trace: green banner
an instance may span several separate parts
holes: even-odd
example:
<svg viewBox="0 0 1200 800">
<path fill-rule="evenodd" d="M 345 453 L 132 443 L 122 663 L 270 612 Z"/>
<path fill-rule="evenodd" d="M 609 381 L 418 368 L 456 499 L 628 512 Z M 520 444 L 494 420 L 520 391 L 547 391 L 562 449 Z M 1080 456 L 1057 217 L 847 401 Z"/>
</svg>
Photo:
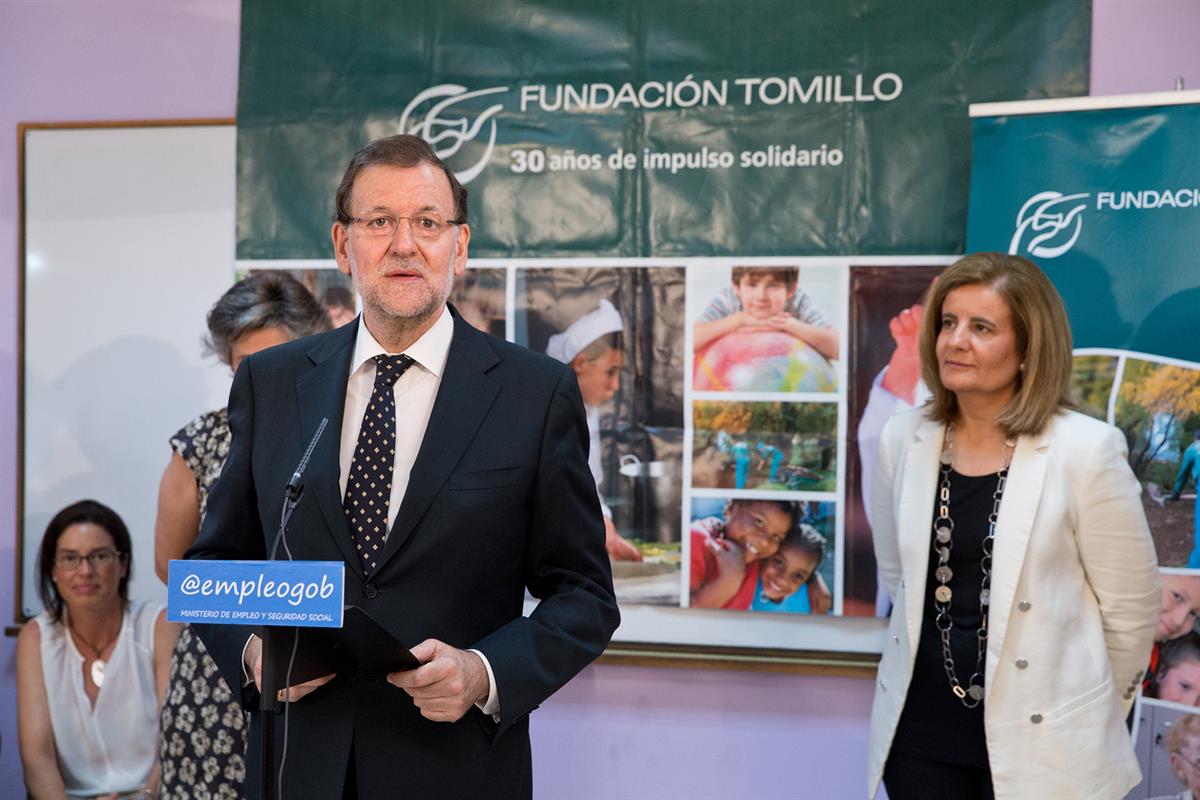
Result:
<svg viewBox="0 0 1200 800">
<path fill-rule="evenodd" d="M 968 247 L 972 250 L 998 250 L 1030 257 L 1054 280 L 1068 310 L 1074 342 L 1074 397 L 1080 410 L 1113 424 L 1125 433 L 1131 468 L 1143 487 L 1141 497 L 1161 567 L 1200 569 L 1200 510 L 1195 497 L 1200 470 L 1200 341 L 1191 336 L 1200 317 L 1200 275 L 1195 258 L 1200 238 L 1200 91 L 1154 96 L 1155 105 L 988 116 L 974 120 L 974 153 Z M 1174 576 L 1170 594 L 1200 597 L 1200 575 Z M 1200 636 L 1188 634 L 1199 647 Z"/>
<path fill-rule="evenodd" d="M 974 122 L 974 164 L 968 246 L 972 250 L 1000 250 L 1026 256 L 1037 262 L 1055 282 L 1069 311 L 1076 348 L 1112 348 L 1200 363 L 1200 341 L 1184 334 L 1200 317 L 1200 280 L 1195 255 L 1200 237 L 1200 105 L 1195 104 L 985 117 Z"/>
<path fill-rule="evenodd" d="M 989 4 L 936 1 L 855 0 L 833 4 L 743 0 L 739 2 L 461 2 L 245 0 L 243 8 L 238 124 L 238 259 L 328 259 L 333 192 L 351 152 L 374 137 L 410 131 L 428 138 L 471 190 L 472 257 L 549 256 L 716 256 L 945 253 L 962 251 L 970 148 L 967 103 L 1086 94 L 1091 13 L 1088 0 L 1026 0 Z"/>
</svg>

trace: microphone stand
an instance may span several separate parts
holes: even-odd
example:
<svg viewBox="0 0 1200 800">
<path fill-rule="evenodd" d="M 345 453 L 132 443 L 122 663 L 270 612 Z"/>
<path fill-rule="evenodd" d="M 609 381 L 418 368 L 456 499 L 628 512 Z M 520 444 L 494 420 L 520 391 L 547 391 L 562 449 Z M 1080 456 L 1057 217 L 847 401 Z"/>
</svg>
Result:
<svg viewBox="0 0 1200 800">
<path fill-rule="evenodd" d="M 260 715 L 260 760 L 261 765 L 260 798 L 264 800 L 273 800 L 275 793 L 274 745 L 275 731 L 275 716 L 278 712 L 279 701 L 276 696 L 279 689 L 275 684 L 272 666 L 277 640 L 285 632 L 278 627 L 267 624 L 261 628 L 261 682 L 258 708 Z M 301 460 L 285 488 L 283 508 L 279 528 L 276 535 L 269 560 L 274 560 L 278 546 L 282 541 L 288 559 L 293 560 L 286 539 L 287 525 L 303 494 L 304 487 L 302 477 L 310 457 L 328 422 L 328 417 L 323 417 Z M 297 628 L 290 626 L 290 630 L 295 634 Z"/>
</svg>

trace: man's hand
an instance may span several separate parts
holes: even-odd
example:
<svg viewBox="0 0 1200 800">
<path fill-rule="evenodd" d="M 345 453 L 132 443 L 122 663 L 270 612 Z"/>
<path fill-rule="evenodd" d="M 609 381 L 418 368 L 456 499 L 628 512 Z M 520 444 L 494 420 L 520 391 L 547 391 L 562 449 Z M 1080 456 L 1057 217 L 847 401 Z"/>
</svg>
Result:
<svg viewBox="0 0 1200 800">
<path fill-rule="evenodd" d="M 632 561 L 639 562 L 644 559 L 637 547 L 622 537 L 612 521 L 605 516 L 605 546 L 610 558 L 615 561 Z"/>
<path fill-rule="evenodd" d="M 294 702 L 304 697 L 332 680 L 337 674 L 329 674 L 298 685 L 279 690 L 275 698 L 281 702 Z M 253 676 L 257 688 L 261 691 L 262 683 L 262 640 L 256 635 L 251 635 L 244 654 L 244 663 Z"/>
<path fill-rule="evenodd" d="M 427 639 L 410 650 L 422 666 L 413 670 L 393 672 L 388 675 L 388 682 L 408 693 L 425 718 L 433 721 L 452 722 L 459 720 L 477 703 L 485 701 L 489 694 L 489 683 L 486 668 L 477 653 L 457 649 L 435 639 Z"/>
</svg>

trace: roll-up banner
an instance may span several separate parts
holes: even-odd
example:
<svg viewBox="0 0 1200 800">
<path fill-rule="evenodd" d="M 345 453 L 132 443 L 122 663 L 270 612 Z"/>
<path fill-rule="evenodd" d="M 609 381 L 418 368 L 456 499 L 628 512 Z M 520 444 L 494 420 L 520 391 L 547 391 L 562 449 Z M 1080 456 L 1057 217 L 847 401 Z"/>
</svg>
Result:
<svg viewBox="0 0 1200 800">
<path fill-rule="evenodd" d="M 1119 427 L 1126 436 L 1131 467 L 1143 487 L 1142 498 L 1162 568 L 1188 576 L 1185 586 L 1192 620 L 1200 607 L 1200 577 L 1186 572 L 1200 567 L 1200 518 L 1197 514 L 1195 488 L 1200 468 L 1200 296 L 1200 91 L 1134 96 L 972 106 L 973 153 L 967 249 L 1001 251 L 1029 257 L 1045 271 L 1061 293 L 1070 317 L 1074 348 L 1074 393 L 1079 409 Z"/>
<path fill-rule="evenodd" d="M 450 299 L 466 320 L 491 333 L 567 361 L 563 346 L 593 329 L 623 332 L 620 353 L 605 355 L 620 372 L 619 388 L 608 396 L 586 397 L 598 491 L 623 542 L 610 548 L 623 619 L 619 641 L 868 652 L 879 648 L 878 623 L 802 622 L 804 615 L 875 615 L 875 569 L 862 501 L 879 426 L 889 411 L 918 402 L 912 322 L 922 291 L 965 242 L 970 141 L 968 102 L 1086 95 L 1092 5 L 1084 0 L 1035 0 L 990 4 L 864 0 L 851 3 L 731 2 L 440 2 L 245 0 L 243 13 L 238 125 L 237 253 L 239 269 L 294 269 L 338 316 L 348 313 L 329 244 L 334 191 L 352 153 L 373 138 L 404 132 L 427 139 L 470 191 L 471 261 Z M 745 520 L 779 528 L 722 611 L 692 613 L 714 568 L 711 543 L 741 538 Z"/>
</svg>

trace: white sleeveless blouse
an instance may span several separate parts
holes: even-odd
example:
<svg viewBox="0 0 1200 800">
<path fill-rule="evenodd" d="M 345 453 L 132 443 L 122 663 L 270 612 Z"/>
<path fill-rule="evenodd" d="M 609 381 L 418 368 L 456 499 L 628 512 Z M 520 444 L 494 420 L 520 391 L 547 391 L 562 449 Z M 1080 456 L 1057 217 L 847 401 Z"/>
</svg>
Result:
<svg viewBox="0 0 1200 800">
<path fill-rule="evenodd" d="M 54 623 L 46 611 L 37 617 L 41 635 L 41 659 L 59 768 L 69 797 L 87 797 L 114 792 L 133 792 L 144 785 L 154 764 L 158 741 L 158 714 L 153 657 L 155 621 L 163 605 L 149 602 L 128 602 L 117 642 L 105 669 L 104 684 L 100 689 L 94 710 L 85 692 L 83 672 L 84 657 L 77 649 L 64 623 Z"/>
</svg>

